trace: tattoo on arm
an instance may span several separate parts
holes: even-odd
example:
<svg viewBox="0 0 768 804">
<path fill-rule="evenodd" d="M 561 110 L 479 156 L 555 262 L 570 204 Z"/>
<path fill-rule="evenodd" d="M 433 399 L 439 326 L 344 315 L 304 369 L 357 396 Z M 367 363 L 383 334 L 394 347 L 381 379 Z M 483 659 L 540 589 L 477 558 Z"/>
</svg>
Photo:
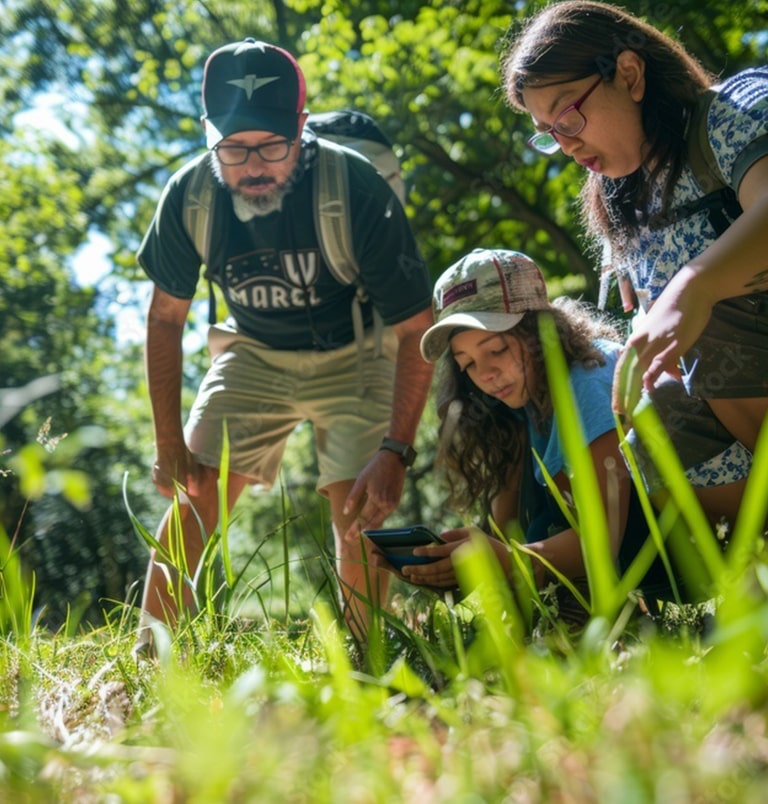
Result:
<svg viewBox="0 0 768 804">
<path fill-rule="evenodd" d="M 758 292 L 768 288 L 768 268 L 767 268 L 760 271 L 754 275 L 753 279 L 744 284 L 746 289 Z"/>
</svg>

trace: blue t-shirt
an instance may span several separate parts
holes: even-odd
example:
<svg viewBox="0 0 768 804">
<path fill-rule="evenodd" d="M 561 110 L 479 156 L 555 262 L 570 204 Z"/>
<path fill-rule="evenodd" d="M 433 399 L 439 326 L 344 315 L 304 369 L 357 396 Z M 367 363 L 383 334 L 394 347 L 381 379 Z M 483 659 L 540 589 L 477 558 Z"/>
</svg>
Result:
<svg viewBox="0 0 768 804">
<path fill-rule="evenodd" d="M 574 363 L 570 368 L 570 381 L 576 405 L 582 424 L 585 439 L 588 444 L 605 433 L 615 429 L 615 420 L 611 405 L 611 395 L 614 371 L 620 350 L 620 344 L 600 339 L 595 344 L 605 357 L 605 364 L 586 366 L 580 363 Z M 529 415 L 527 419 L 531 446 L 541 458 L 549 474 L 553 477 L 565 468 L 566 464 L 554 414 L 543 426 L 541 430 L 535 429 Z M 538 463 L 534 460 L 534 471 L 536 479 L 541 485 L 545 482 Z"/>
</svg>

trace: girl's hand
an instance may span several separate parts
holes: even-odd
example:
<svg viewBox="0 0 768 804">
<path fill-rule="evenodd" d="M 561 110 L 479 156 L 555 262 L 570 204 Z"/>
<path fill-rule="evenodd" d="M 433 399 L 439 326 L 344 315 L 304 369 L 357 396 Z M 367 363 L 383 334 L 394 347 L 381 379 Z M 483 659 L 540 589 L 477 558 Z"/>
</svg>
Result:
<svg viewBox="0 0 768 804">
<path fill-rule="evenodd" d="M 414 555 L 438 557 L 436 561 L 426 564 L 405 565 L 400 575 L 407 581 L 414 584 L 438 588 L 454 588 L 458 585 L 452 558 L 455 551 L 470 542 L 473 535 L 478 535 L 487 540 L 499 559 L 504 575 L 508 575 L 510 567 L 508 550 L 502 542 L 489 536 L 476 526 L 446 530 L 440 534 L 445 543 L 414 548 Z"/>
</svg>

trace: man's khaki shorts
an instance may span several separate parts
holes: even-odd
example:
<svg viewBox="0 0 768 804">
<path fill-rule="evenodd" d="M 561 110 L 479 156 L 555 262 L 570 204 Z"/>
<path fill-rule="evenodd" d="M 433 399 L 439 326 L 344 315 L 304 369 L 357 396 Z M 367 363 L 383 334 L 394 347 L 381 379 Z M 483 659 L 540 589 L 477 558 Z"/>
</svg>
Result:
<svg viewBox="0 0 768 804">
<path fill-rule="evenodd" d="M 375 356 L 373 334 L 367 334 L 362 356 L 356 342 L 332 351 L 285 351 L 272 349 L 222 324 L 209 329 L 208 344 L 212 360 L 191 410 L 185 430 L 188 447 L 200 463 L 216 467 L 220 465 L 222 434 L 225 422 L 230 442 L 229 471 L 245 476 L 252 483 L 271 488 L 277 477 L 287 439 L 299 423 L 310 422 L 314 428 L 319 473 L 317 488 L 321 491 L 330 484 L 355 478 L 377 450 L 390 422 L 398 341 L 393 329 L 384 327 L 380 356 Z"/>
</svg>

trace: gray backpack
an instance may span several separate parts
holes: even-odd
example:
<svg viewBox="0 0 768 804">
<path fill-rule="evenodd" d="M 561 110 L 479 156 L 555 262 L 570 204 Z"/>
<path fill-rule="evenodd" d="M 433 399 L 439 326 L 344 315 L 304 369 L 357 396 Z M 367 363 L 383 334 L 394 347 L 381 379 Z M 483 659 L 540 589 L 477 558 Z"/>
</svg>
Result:
<svg viewBox="0 0 768 804">
<path fill-rule="evenodd" d="M 360 303 L 368 299 L 359 279 L 360 269 L 355 259 L 351 222 L 346 149 L 350 149 L 367 158 L 390 185 L 401 203 L 405 205 L 405 191 L 398 160 L 389 141 L 374 120 L 366 114 L 351 110 L 340 110 L 334 112 L 311 114 L 306 124 L 318 135 L 318 159 L 313 202 L 315 226 L 324 260 L 336 279 L 343 284 L 357 284 L 358 288 L 352 312 L 355 333 L 362 329 Z M 216 182 L 205 157 L 201 157 L 186 186 L 183 207 L 183 223 L 206 269 L 205 275 L 209 283 L 209 323 L 216 322 L 216 302 L 212 283 L 208 270 L 216 193 Z M 382 325 L 378 313 L 374 309 L 374 325 L 378 331 Z"/>
</svg>

